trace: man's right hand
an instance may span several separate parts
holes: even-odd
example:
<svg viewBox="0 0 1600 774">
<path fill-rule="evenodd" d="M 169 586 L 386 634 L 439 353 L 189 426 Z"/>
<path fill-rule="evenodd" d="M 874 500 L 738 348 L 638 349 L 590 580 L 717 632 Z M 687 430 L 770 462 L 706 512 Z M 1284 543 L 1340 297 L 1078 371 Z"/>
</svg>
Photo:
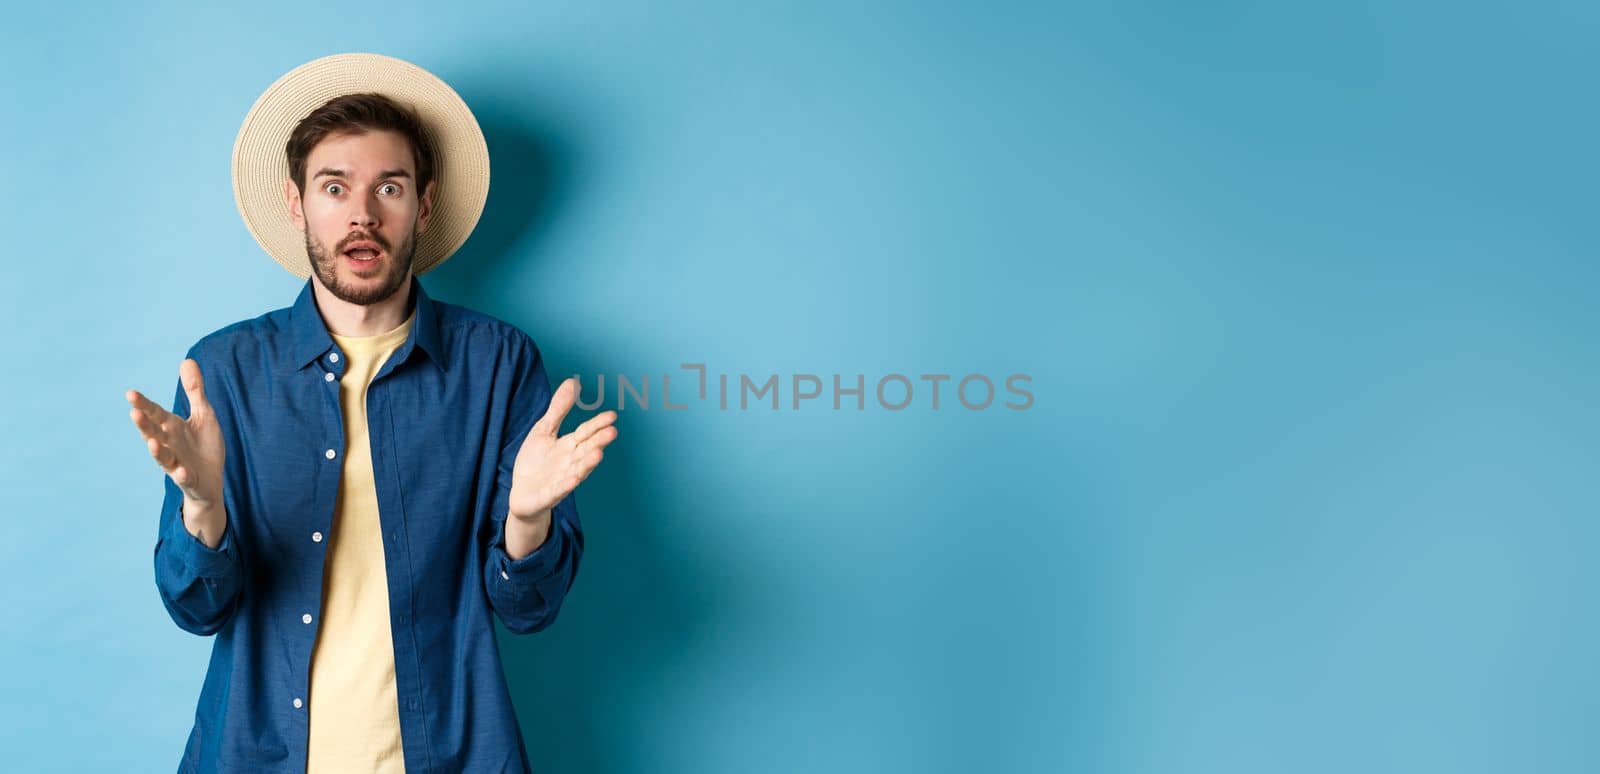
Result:
<svg viewBox="0 0 1600 774">
<path fill-rule="evenodd" d="M 187 419 L 167 411 L 134 389 L 127 391 L 125 397 L 131 405 L 130 417 L 143 437 L 148 451 L 162 469 L 184 493 L 183 516 L 186 528 L 208 546 L 214 549 L 219 544 L 226 524 L 226 513 L 223 498 L 223 478 L 225 446 L 219 424 L 204 392 L 204 386 L 198 362 L 186 358 L 180 365 L 180 380 L 191 408 Z"/>
</svg>

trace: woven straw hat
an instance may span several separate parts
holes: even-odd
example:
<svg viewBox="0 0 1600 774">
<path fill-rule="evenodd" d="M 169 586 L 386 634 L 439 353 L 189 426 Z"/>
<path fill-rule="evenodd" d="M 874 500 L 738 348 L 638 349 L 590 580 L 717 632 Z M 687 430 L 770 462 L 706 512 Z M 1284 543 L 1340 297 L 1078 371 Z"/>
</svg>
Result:
<svg viewBox="0 0 1600 774">
<path fill-rule="evenodd" d="M 232 178 L 236 203 L 247 228 L 264 250 L 282 266 L 304 280 L 311 274 L 304 233 L 293 225 L 284 196 L 284 185 L 289 176 L 286 144 L 295 125 L 333 97 L 360 92 L 377 92 L 415 110 L 436 150 L 434 205 L 428 228 L 418 235 L 412 273 L 420 275 L 442 263 L 464 243 L 479 220 L 487 198 L 490 166 L 486 142 L 476 119 L 460 96 L 446 83 L 424 69 L 403 60 L 370 53 L 348 53 L 324 57 L 302 64 L 279 78 L 261 94 L 244 119 L 233 147 Z"/>
</svg>

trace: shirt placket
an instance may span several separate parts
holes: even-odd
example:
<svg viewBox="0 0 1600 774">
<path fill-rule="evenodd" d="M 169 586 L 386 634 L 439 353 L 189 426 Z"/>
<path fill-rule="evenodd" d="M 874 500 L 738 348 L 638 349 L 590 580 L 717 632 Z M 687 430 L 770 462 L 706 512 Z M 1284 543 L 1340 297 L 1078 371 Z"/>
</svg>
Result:
<svg viewBox="0 0 1600 774">
<path fill-rule="evenodd" d="M 367 408 L 368 431 L 380 522 L 384 537 L 385 562 L 396 678 L 396 689 L 404 755 L 408 772 L 432 770 L 426 715 L 421 709 L 423 689 L 420 659 L 414 634 L 413 597 L 403 498 L 401 494 L 395 449 L 395 428 L 388 398 L 394 379 L 391 372 L 397 369 L 405 350 L 404 345 L 387 359 L 367 387 Z"/>
<path fill-rule="evenodd" d="M 316 489 L 316 512 L 312 515 L 310 532 L 303 537 L 312 545 L 316 561 L 304 565 L 308 575 L 302 579 L 303 599 L 298 610 L 290 609 L 287 614 L 298 616 L 290 625 L 302 631 L 296 650 L 300 657 L 292 671 L 293 680 L 291 707 L 298 731 L 299 755 L 303 761 L 309 750 L 310 668 L 318 630 L 324 590 L 322 581 L 327 557 L 328 538 L 332 530 L 341 478 L 345 440 L 341 403 L 340 382 L 345 372 L 344 357 L 335 348 L 318 359 L 318 368 L 308 369 L 306 378 L 316 379 L 320 385 L 320 459 L 314 485 Z"/>
</svg>

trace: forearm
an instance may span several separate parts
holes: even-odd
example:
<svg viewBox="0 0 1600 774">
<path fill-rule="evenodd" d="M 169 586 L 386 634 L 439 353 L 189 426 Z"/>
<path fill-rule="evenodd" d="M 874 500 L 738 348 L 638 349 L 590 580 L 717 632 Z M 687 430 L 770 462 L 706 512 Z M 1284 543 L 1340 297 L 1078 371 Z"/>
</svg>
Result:
<svg viewBox="0 0 1600 774">
<path fill-rule="evenodd" d="M 547 628 L 554 620 L 576 574 L 583 547 L 583 537 L 574 501 L 569 496 L 554 507 L 529 519 L 519 519 L 502 510 L 507 516 L 486 559 L 484 577 L 488 598 L 495 612 L 513 633 L 528 634 Z M 506 507 L 503 496 L 497 507 Z"/>
<path fill-rule="evenodd" d="M 509 514 L 505 521 L 505 548 L 508 558 L 514 561 L 520 560 L 539 548 L 548 538 L 552 522 L 552 510 L 546 509 L 533 518 L 525 520 Z"/>
<path fill-rule="evenodd" d="M 175 623 L 185 630 L 198 635 L 209 635 L 220 631 L 233 614 L 243 583 L 243 570 L 239 554 L 239 545 L 223 508 L 203 508 L 187 502 L 169 476 L 165 481 L 166 494 L 154 557 L 155 580 L 162 600 Z"/>
</svg>

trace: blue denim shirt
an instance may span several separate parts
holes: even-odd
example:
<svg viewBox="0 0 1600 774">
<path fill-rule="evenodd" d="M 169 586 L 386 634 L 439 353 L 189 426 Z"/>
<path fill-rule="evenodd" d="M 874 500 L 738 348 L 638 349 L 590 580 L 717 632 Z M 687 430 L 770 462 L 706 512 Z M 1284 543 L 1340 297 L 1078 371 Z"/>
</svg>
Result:
<svg viewBox="0 0 1600 774">
<path fill-rule="evenodd" d="M 528 771 L 529 765 L 501 664 L 491 612 L 516 634 L 533 633 L 551 625 L 576 575 L 584 539 L 573 493 L 556 505 L 548 539 L 528 556 L 513 562 L 504 551 L 504 530 L 515 453 L 553 395 L 539 351 L 529 336 L 508 322 L 429 297 L 415 276 L 410 287 L 416 318 L 407 339 L 374 374 L 366 395 L 371 455 L 383 537 L 404 761 L 408 772 Z M 223 491 L 228 523 L 214 551 L 188 532 L 181 519 L 182 491 L 166 476 L 153 559 L 160 599 L 179 628 L 216 639 L 179 772 L 304 771 L 307 750 L 310 661 L 320 616 L 324 566 L 345 450 L 339 383 L 346 363 L 322 321 L 309 278 L 293 306 L 229 325 L 202 338 L 187 353 L 198 362 L 226 444 Z M 173 412 L 187 419 L 190 405 L 180 382 L 173 401 Z"/>
</svg>

